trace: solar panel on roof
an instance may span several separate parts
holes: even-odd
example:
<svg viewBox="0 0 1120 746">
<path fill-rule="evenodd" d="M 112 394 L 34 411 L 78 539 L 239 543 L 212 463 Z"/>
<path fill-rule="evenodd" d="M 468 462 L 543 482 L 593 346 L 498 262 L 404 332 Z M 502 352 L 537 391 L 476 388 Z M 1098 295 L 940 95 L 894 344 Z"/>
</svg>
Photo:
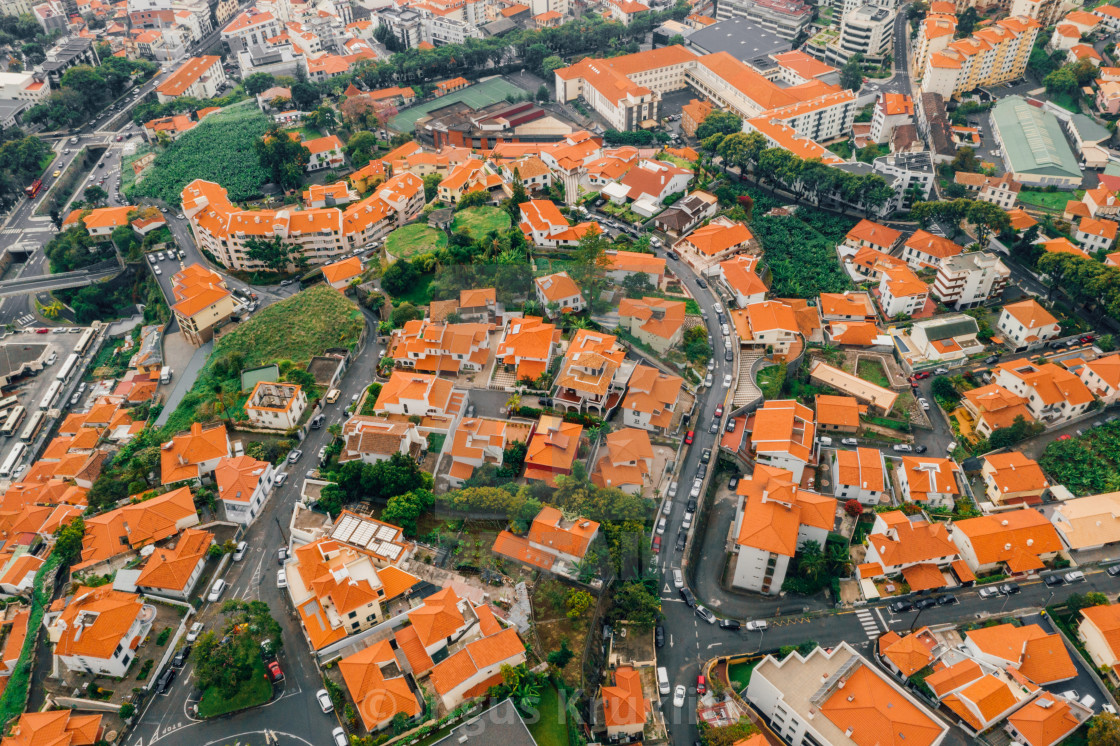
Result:
<svg viewBox="0 0 1120 746">
<path fill-rule="evenodd" d="M 392 541 L 395 537 L 397 532 L 393 527 L 385 525 L 379 527 L 376 536 L 380 541 Z"/>
<path fill-rule="evenodd" d="M 361 546 L 367 546 L 374 534 L 374 524 L 363 521 L 351 538 L 350 543 Z"/>
<path fill-rule="evenodd" d="M 394 560 L 398 557 L 401 551 L 401 547 L 395 544 L 386 542 L 382 542 L 376 551 L 377 554 L 382 555 Z"/>
<path fill-rule="evenodd" d="M 347 515 L 339 522 L 332 533 L 332 538 L 342 541 L 348 541 L 350 536 L 360 523 L 359 519 L 352 516 Z"/>
</svg>

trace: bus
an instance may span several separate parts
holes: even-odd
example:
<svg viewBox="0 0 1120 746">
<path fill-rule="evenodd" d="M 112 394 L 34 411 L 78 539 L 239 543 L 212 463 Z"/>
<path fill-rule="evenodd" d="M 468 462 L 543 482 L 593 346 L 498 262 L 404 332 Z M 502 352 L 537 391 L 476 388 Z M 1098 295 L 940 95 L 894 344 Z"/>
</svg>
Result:
<svg viewBox="0 0 1120 746">
<path fill-rule="evenodd" d="M 68 356 L 56 375 L 56 379 L 59 381 L 65 381 L 74 370 L 78 363 L 80 355 L 72 354 Z"/>
<path fill-rule="evenodd" d="M 75 348 L 74 349 L 74 354 L 83 355 L 87 351 L 95 335 L 95 331 L 92 327 L 86 329 L 81 335 Z"/>
<path fill-rule="evenodd" d="M 13 448 L 0 467 L 0 478 L 7 478 L 11 476 L 27 451 L 27 446 L 23 443 L 18 443 Z"/>
<path fill-rule="evenodd" d="M 51 385 L 41 400 L 39 405 L 39 409 L 44 410 L 50 409 L 54 403 L 62 389 L 63 383 L 62 381 L 54 381 Z"/>
<path fill-rule="evenodd" d="M 25 194 L 30 199 L 34 198 L 40 192 L 43 185 L 42 179 L 36 179 L 33 183 L 25 188 Z"/>
<path fill-rule="evenodd" d="M 0 435 L 9 437 L 15 434 L 26 414 L 26 409 L 21 405 L 17 405 L 9 414 L 3 425 L 0 428 Z"/>
<path fill-rule="evenodd" d="M 14 395 L 8 397 L 0 398 L 0 413 L 5 412 L 18 404 L 18 397 Z"/>
<path fill-rule="evenodd" d="M 47 415 L 45 411 L 40 410 L 31 415 L 28 422 L 19 435 L 19 441 L 29 442 L 34 439 L 42 425 Z"/>
</svg>

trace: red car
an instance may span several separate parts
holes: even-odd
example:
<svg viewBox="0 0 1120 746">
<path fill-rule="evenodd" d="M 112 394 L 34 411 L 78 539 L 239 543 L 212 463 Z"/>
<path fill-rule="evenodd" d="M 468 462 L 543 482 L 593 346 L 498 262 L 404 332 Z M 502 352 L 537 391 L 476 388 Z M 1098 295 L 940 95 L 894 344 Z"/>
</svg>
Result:
<svg viewBox="0 0 1120 746">
<path fill-rule="evenodd" d="M 705 677 L 702 675 L 698 675 L 697 679 L 696 688 L 696 692 L 698 695 L 702 695 L 706 693 L 706 686 Z"/>
<path fill-rule="evenodd" d="M 932 373 L 928 371 L 924 372 L 921 372 L 914 375 L 915 380 L 921 380 L 931 377 Z"/>
<path fill-rule="evenodd" d="M 1094 341 L 1095 336 L 1090 334 L 1080 337 L 1079 341 L 1082 343 L 1089 343 Z"/>
<path fill-rule="evenodd" d="M 1068 434 L 1064 434 L 1062 435 L 1057 437 L 1057 440 L 1062 441 L 1064 440 L 1068 440 L 1072 438 L 1072 436 Z"/>
<path fill-rule="evenodd" d="M 661 544 L 661 536 L 657 534 L 654 538 L 652 546 L 652 550 L 654 554 L 658 554 L 660 550 Z"/>
<path fill-rule="evenodd" d="M 685 442 L 686 445 L 692 445 L 694 438 L 694 431 L 690 430 L 686 433 Z M 47 330 L 43 330 L 44 332 Z"/>
<path fill-rule="evenodd" d="M 724 411 L 723 405 L 718 405 L 713 415 L 717 418 L 722 418 Z"/>
<path fill-rule="evenodd" d="M 268 672 L 273 682 L 278 682 L 283 680 L 284 676 L 280 667 L 277 661 L 271 661 L 268 665 Z"/>
<path fill-rule="evenodd" d="M 37 328 L 35 333 L 40 334 L 46 334 L 50 331 L 46 328 Z"/>
</svg>

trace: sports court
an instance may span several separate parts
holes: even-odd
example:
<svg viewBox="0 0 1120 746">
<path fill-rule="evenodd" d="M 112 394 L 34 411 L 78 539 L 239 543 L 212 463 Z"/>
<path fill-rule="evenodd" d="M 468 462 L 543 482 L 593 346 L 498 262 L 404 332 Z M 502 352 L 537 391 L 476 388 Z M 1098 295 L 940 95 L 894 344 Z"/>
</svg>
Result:
<svg viewBox="0 0 1120 746">
<path fill-rule="evenodd" d="M 475 109 L 481 108 L 505 100 L 508 95 L 524 96 L 526 91 L 500 77 L 495 77 L 483 82 L 477 83 L 466 88 L 407 109 L 394 118 L 391 123 L 391 128 L 398 132 L 412 132 L 417 120 L 432 111 L 457 102 L 463 102 Z"/>
</svg>

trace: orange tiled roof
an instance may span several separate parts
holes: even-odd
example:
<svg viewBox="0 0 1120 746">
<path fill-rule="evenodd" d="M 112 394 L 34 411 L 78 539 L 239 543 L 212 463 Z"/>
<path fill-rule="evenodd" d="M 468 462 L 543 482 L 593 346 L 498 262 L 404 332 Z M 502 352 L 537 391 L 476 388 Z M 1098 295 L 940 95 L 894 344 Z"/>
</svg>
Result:
<svg viewBox="0 0 1120 746">
<path fill-rule="evenodd" d="M 895 566 L 929 562 L 958 555 L 959 550 L 949 537 L 949 531 L 944 524 L 925 521 L 912 521 L 899 511 L 880 514 L 890 525 L 888 532 L 871 534 L 868 538 L 869 545 L 873 545 L 881 558 L 888 566 Z M 892 521 L 890 517 L 897 519 Z"/>
<path fill-rule="evenodd" d="M 437 693 L 444 696 L 476 675 L 480 671 L 525 654 L 525 647 L 514 628 L 506 628 L 497 634 L 468 643 L 464 648 L 434 666 L 431 672 L 431 682 Z"/>
<path fill-rule="evenodd" d="M 1052 746 L 1062 741 L 1081 725 L 1081 720 L 1074 714 L 1069 702 L 1062 698 L 1046 692 L 1011 714 L 1007 720 L 1027 741 L 1031 746 Z"/>
<path fill-rule="evenodd" d="M 41 712 L 26 712 L 21 715 L 10 736 L 3 738 L 2 746 L 91 746 L 100 740 L 103 730 L 101 723 L 102 714 L 79 715 L 68 709 Z"/>
<path fill-rule="evenodd" d="M 831 529 L 834 524 L 836 499 L 803 490 L 792 482 L 792 474 L 788 471 L 758 464 L 751 478 L 740 481 L 736 494 L 745 497 L 737 544 L 791 557 L 796 553 L 798 534 L 802 525 Z"/>
<path fill-rule="evenodd" d="M 192 492 L 185 486 L 159 496 L 85 519 L 86 528 L 80 562 L 74 566 L 76 571 L 139 547 L 165 539 L 179 532 L 177 523 L 189 521 L 198 522 Z"/>
<path fill-rule="evenodd" d="M 224 424 L 204 429 L 200 423 L 194 422 L 189 431 L 175 435 L 171 440 L 161 446 L 162 483 L 166 484 L 199 477 L 198 464 L 229 455 L 229 445 Z"/>
<path fill-rule="evenodd" d="M 634 725 L 646 722 L 647 710 L 639 673 L 630 666 L 620 666 L 615 671 L 615 684 L 611 686 L 601 686 L 601 693 L 605 725 L 609 727 Z"/>
<path fill-rule="evenodd" d="M 878 676 L 865 664 L 854 669 L 847 678 L 843 689 L 836 689 L 820 706 L 820 713 L 843 732 L 850 728 L 861 735 L 854 742 L 864 744 L 904 743 L 908 746 L 928 746 L 941 735 L 942 726 L 923 712 L 897 689 Z"/>
<path fill-rule="evenodd" d="M 1049 484 L 1037 462 L 1016 451 L 988 455 L 983 458 L 994 470 L 990 475 L 1000 493 L 1018 493 L 1045 489 Z"/>
<path fill-rule="evenodd" d="M 56 623 L 62 629 L 54 651 L 56 656 L 79 656 L 95 659 L 109 659 L 140 613 L 142 606 L 138 595 L 114 590 L 110 585 L 97 588 L 80 587 L 68 603 Z M 84 624 L 80 626 L 75 623 L 79 614 L 83 614 Z"/>
<path fill-rule="evenodd" d="M 182 591 L 197 566 L 204 558 L 213 540 L 213 534 L 206 531 L 187 529 L 181 533 L 174 549 L 158 549 L 149 557 L 136 581 L 137 586 L 178 591 Z"/>
<path fill-rule="evenodd" d="M 996 515 L 976 517 L 955 521 L 954 528 L 970 539 L 978 564 L 983 565 L 1006 562 L 1014 573 L 1043 567 L 1038 555 L 1060 551 L 1063 546 L 1053 525 L 1036 510 L 1020 509 L 1000 513 Z"/>
</svg>

